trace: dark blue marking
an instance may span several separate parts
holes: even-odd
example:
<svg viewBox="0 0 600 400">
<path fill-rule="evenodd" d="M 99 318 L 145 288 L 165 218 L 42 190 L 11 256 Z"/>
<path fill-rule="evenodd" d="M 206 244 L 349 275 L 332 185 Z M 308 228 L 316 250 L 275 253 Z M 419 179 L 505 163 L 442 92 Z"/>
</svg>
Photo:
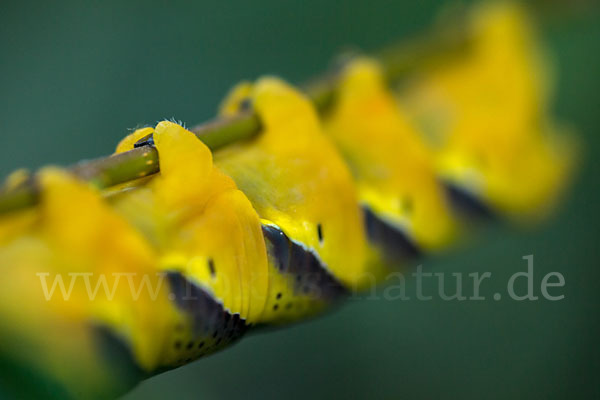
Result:
<svg viewBox="0 0 600 400">
<path fill-rule="evenodd" d="M 401 265 L 406 262 L 414 259 L 420 257 L 422 253 L 415 243 L 410 239 L 400 230 L 391 224 L 381 218 L 368 207 L 363 207 L 364 219 L 369 241 L 378 248 L 382 252 L 386 262 L 392 265 Z"/>
<path fill-rule="evenodd" d="M 486 221 L 492 221 L 497 219 L 497 214 L 480 199 L 473 194 L 467 191 L 467 190 L 449 182 L 443 182 L 443 186 L 453 208 L 467 217 L 472 219 Z"/>
<path fill-rule="evenodd" d="M 154 146 L 155 144 L 152 133 L 141 138 L 134 144 L 134 148 L 137 148 L 147 146 Z"/>
<path fill-rule="evenodd" d="M 262 228 L 266 242 L 268 255 L 276 264 L 281 273 L 287 274 L 295 277 L 294 284 L 294 289 L 296 293 L 305 293 L 321 300 L 334 301 L 346 296 L 348 292 L 346 288 L 333 276 L 324 267 L 316 256 L 312 252 L 307 250 L 290 240 L 281 230 L 276 227 L 268 225 L 263 225 Z"/>
<path fill-rule="evenodd" d="M 249 111 L 253 108 L 253 102 L 251 98 L 249 97 L 247 97 L 240 101 L 238 108 L 238 111 L 242 112 Z"/>
<path fill-rule="evenodd" d="M 115 334 L 109 327 L 97 325 L 93 329 L 93 338 L 97 351 L 103 361 L 105 361 L 111 369 L 111 373 L 119 380 L 118 384 L 115 384 L 115 392 L 111 395 L 118 396 L 124 394 L 140 382 L 140 381 L 149 377 L 138 365 L 134 358 L 132 351 L 128 344 Z"/>
<path fill-rule="evenodd" d="M 186 278 L 180 272 L 168 272 L 167 276 L 175 303 L 177 307 L 189 315 L 193 322 L 194 330 L 196 335 L 205 337 L 210 336 L 214 338 L 224 336 L 227 331 L 227 336 L 230 336 L 233 341 L 239 338 L 246 332 L 247 327 L 244 319 L 240 318 L 239 314 L 231 314 L 207 292 Z"/>
</svg>

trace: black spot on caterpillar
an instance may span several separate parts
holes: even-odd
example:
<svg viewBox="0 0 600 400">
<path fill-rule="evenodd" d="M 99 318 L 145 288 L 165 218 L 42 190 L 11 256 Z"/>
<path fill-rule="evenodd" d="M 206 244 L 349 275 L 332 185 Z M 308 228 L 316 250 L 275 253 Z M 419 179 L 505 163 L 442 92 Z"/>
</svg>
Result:
<svg viewBox="0 0 600 400">
<path fill-rule="evenodd" d="M 214 261 L 212 258 L 209 258 L 208 263 L 209 270 L 212 278 L 214 278 L 216 274 L 215 266 Z"/>
<path fill-rule="evenodd" d="M 317 227 L 318 238 L 320 243 L 322 244 L 323 242 L 323 234 L 322 225 L 320 224 L 318 224 Z"/>
</svg>

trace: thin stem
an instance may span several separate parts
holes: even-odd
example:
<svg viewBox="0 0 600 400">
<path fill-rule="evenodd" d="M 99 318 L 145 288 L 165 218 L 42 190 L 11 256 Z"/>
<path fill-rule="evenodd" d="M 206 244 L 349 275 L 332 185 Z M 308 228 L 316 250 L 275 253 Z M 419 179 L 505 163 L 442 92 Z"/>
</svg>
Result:
<svg viewBox="0 0 600 400">
<path fill-rule="evenodd" d="M 195 133 L 201 141 L 214 151 L 234 142 L 248 139 L 259 133 L 261 129 L 261 123 L 259 118 L 254 112 L 244 112 L 234 117 L 225 119 L 221 119 L 191 128 L 191 131 Z"/>
<path fill-rule="evenodd" d="M 157 150 L 154 147 L 147 146 L 137 148 L 127 152 L 122 153 L 77 165 L 71 168 L 71 171 L 80 178 L 87 181 L 92 185 L 99 189 L 103 189 L 150 175 L 159 172 L 159 159 Z"/>
<path fill-rule="evenodd" d="M 386 78 L 391 82 L 396 81 L 416 69 L 434 64 L 445 57 L 459 54 L 468 44 L 468 35 L 463 27 L 452 30 L 439 30 L 418 40 L 391 47 L 379 53 L 378 58 L 383 67 Z M 160 171 L 158 152 L 153 146 L 143 146 L 124 153 L 77 164 L 70 170 L 77 176 L 99 189 L 103 189 L 154 174 Z M 233 118 L 215 120 L 190 129 L 213 151 L 235 142 L 249 139 L 261 131 L 261 123 L 259 118 L 254 112 L 244 112 Z M 17 188 L 0 190 L 0 215 L 35 205 L 39 200 L 39 191 L 33 179 L 31 181 Z M 334 102 L 338 77 L 338 73 L 330 73 L 307 87 L 307 93 L 319 111 L 323 112 Z M 467 24 L 457 24 L 462 27 Z"/>
<path fill-rule="evenodd" d="M 35 205 L 38 201 L 38 191 L 36 185 L 27 185 L 13 190 L 0 192 L 0 215 L 6 213 Z"/>
</svg>

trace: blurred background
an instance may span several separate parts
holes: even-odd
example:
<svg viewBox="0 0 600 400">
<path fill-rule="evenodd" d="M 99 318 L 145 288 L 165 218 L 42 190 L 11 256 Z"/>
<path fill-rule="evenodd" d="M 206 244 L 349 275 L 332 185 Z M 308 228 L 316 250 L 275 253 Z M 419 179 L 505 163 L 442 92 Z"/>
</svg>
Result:
<svg viewBox="0 0 600 400">
<path fill-rule="evenodd" d="M 263 398 L 466 398 L 598 398 L 600 275 L 600 181 L 600 138 L 598 131 L 600 124 L 600 12 L 595 2 L 536 2 L 543 41 L 554 58 L 557 78 L 553 113 L 559 120 L 572 124 L 584 139 L 585 155 L 571 194 L 556 217 L 533 232 L 516 233 L 508 227 L 490 227 L 467 248 L 424 263 L 424 267 L 438 273 L 492 271 L 493 278 L 481 287 L 487 301 L 397 301 L 355 299 L 326 317 L 283 330 L 246 338 L 233 348 L 149 380 L 125 396 L 123 400 L 171 398 L 190 399 Z M 36 168 L 53 162 L 62 165 L 111 153 L 117 141 L 133 127 L 171 117 L 191 125 L 212 118 L 224 93 L 236 82 L 270 72 L 298 84 L 324 70 L 339 51 L 351 45 L 369 51 L 426 30 L 439 13 L 456 2 L 430 1 L 349 1 L 343 2 L 258 0 L 250 2 L 199 1 L 192 5 L 179 1 L 125 2 L 22 2 L 2 0 L 0 12 L 0 176 L 20 167 Z M 536 295 L 543 275 L 555 271 L 565 275 L 566 287 L 554 290 L 565 295 L 564 301 L 494 301 L 491 294 L 504 291 L 509 277 L 527 266 L 521 257 L 534 254 Z M 436 292 L 437 281 L 425 285 L 425 293 Z M 407 281 L 407 293 L 414 293 L 414 280 Z"/>
</svg>

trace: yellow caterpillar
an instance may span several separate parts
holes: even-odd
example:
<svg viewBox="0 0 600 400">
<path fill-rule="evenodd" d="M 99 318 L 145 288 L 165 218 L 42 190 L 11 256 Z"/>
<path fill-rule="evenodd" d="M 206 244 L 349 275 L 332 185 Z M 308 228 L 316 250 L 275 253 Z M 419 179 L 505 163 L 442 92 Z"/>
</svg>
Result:
<svg viewBox="0 0 600 400">
<path fill-rule="evenodd" d="M 452 189 L 477 199 L 488 208 L 518 223 L 539 219 L 551 210 L 576 161 L 577 142 L 552 120 L 547 114 L 550 85 L 547 57 L 539 47 L 530 22 L 521 8 L 515 4 L 484 3 L 472 11 L 470 29 L 474 32 L 469 54 L 445 66 L 422 72 L 422 77 L 413 81 L 402 93 L 402 104 L 408 110 L 428 141 L 435 156 L 438 175 Z"/>
<path fill-rule="evenodd" d="M 166 121 L 134 132 L 117 145 L 117 153 L 127 152 L 149 134 L 159 154 L 160 174 L 103 191 L 96 190 L 60 168 L 45 168 L 36 175 L 42 197 L 37 207 L 0 218 L 0 264 L 4 270 L 0 293 L 0 354 L 16 376 L 35 376 L 44 385 L 34 388 L 46 397 L 109 398 L 124 392 L 144 378 L 182 365 L 231 345 L 253 327 L 290 323 L 318 314 L 349 294 L 380 280 L 386 271 L 406 267 L 416 255 L 444 250 L 468 228 L 452 203 L 458 199 L 472 207 L 482 207 L 498 216 L 522 220 L 538 216 L 542 207 L 562 192 L 573 165 L 573 148 L 555 145 L 571 140 L 566 135 L 548 135 L 542 88 L 524 85 L 538 69 L 522 59 L 535 44 L 505 39 L 525 37 L 523 17 L 515 7 L 478 10 L 472 20 L 481 43 L 464 62 L 427 71 L 399 98 L 386 86 L 378 61 L 358 57 L 343 68 L 332 106 L 320 117 L 304 94 L 278 78 L 268 77 L 236 86 L 224 102 L 220 114 L 226 118 L 252 106 L 262 124 L 260 136 L 211 152 L 195 135 L 178 124 Z M 478 93 L 498 84 L 495 68 L 515 68 L 506 78 L 494 101 L 482 105 Z M 435 126 L 434 141 L 422 132 L 439 112 L 448 118 Z M 485 50 L 487 39 L 503 42 L 502 58 Z M 17 187 L 24 178 L 15 174 L 7 183 Z M 435 103 L 422 100 L 433 95 Z"/>
</svg>

